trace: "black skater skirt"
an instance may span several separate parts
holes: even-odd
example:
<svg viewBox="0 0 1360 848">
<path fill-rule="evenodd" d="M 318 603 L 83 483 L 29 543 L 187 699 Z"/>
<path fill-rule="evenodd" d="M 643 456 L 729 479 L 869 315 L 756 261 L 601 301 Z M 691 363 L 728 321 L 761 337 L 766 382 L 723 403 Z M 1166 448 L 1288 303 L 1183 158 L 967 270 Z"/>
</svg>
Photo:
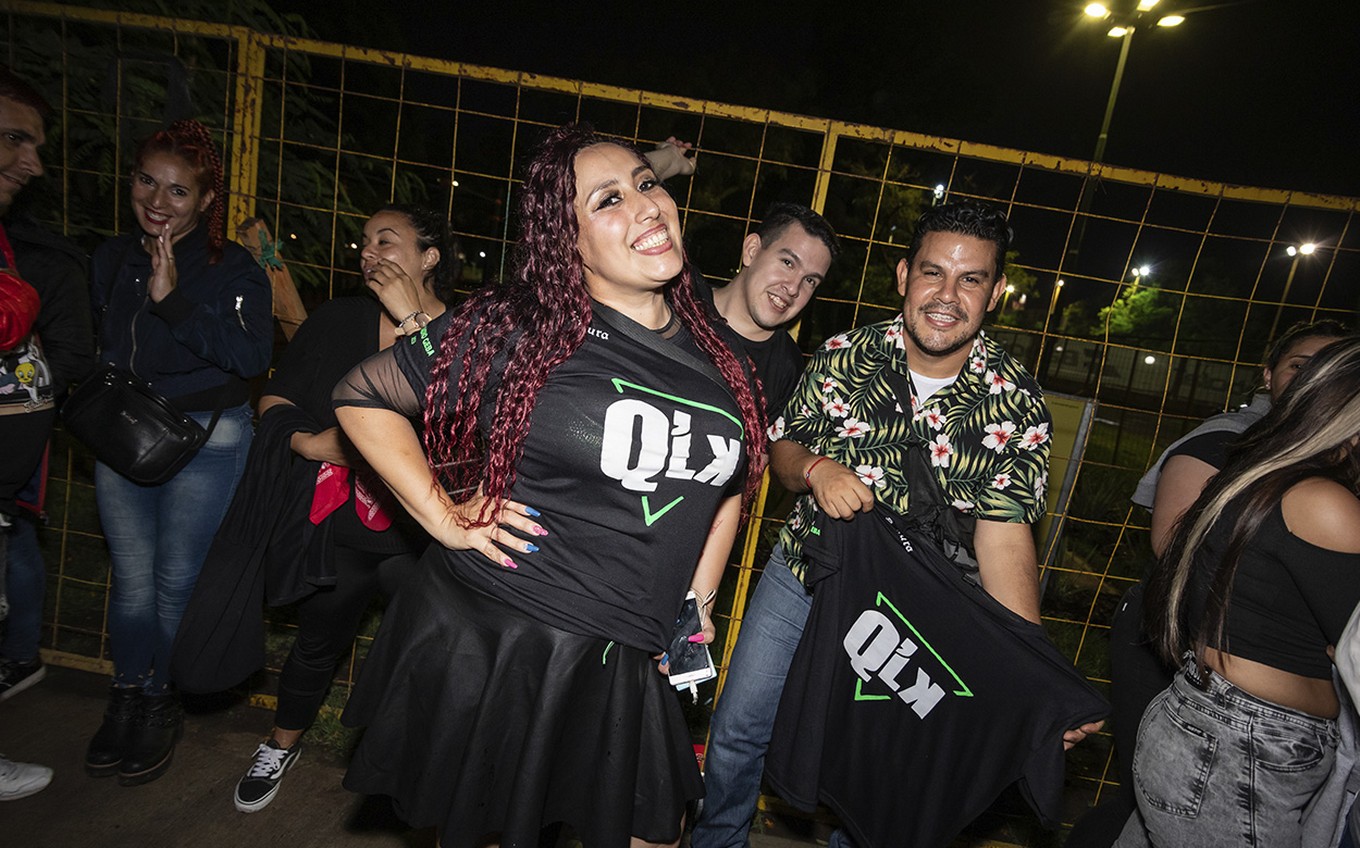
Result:
<svg viewBox="0 0 1360 848">
<path fill-rule="evenodd" d="M 413 827 L 437 826 L 442 848 L 465 848 L 494 833 L 505 848 L 537 848 L 543 826 L 566 822 L 590 848 L 625 848 L 633 835 L 657 843 L 676 839 L 685 805 L 704 793 L 691 742 L 676 696 L 646 651 L 567 632 L 536 621 L 456 577 L 444 551 L 434 545 L 389 606 L 344 715 L 346 725 L 367 727 L 343 783 L 351 791 L 392 796 L 398 813 Z"/>
</svg>

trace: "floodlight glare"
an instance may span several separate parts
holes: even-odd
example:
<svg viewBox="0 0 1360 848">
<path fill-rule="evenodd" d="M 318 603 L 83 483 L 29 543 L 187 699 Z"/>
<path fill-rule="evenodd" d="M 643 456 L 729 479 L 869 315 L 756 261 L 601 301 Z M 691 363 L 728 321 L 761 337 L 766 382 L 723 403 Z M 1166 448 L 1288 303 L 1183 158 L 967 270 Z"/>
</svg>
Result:
<svg viewBox="0 0 1360 848">
<path fill-rule="evenodd" d="M 1107 33 L 1108 37 L 1120 38 L 1128 34 L 1129 30 L 1127 27 L 1121 26 L 1113 26 Z"/>
<path fill-rule="evenodd" d="M 1157 26 L 1162 27 L 1173 27 L 1181 25 L 1185 20 L 1184 15 L 1173 15 L 1166 15 L 1157 21 Z"/>
<path fill-rule="evenodd" d="M 1007 285 L 1004 291 L 1008 294 L 1013 294 L 1015 290 L 1015 285 Z"/>
<path fill-rule="evenodd" d="M 1065 280 L 1059 278 L 1056 282 L 1057 287 L 1061 287 L 1065 285 Z"/>
<path fill-rule="evenodd" d="M 1299 250 L 1293 245 L 1289 245 L 1286 250 L 1287 254 L 1292 257 L 1296 256 Z"/>
<path fill-rule="evenodd" d="M 1147 11 L 1155 7 L 1160 0 L 1139 0 L 1137 7 L 1137 10 L 1141 12 Z"/>
<path fill-rule="evenodd" d="M 1089 16 L 1099 18 L 1103 18 L 1108 17 L 1110 13 L 1108 8 L 1102 3 L 1093 2 L 1087 5 L 1084 9 L 1084 13 Z"/>
<path fill-rule="evenodd" d="M 1145 364 L 1150 365 L 1155 364 L 1156 360 L 1153 355 L 1147 355 L 1144 360 Z"/>
<path fill-rule="evenodd" d="M 1317 245 L 1313 243 L 1305 243 L 1300 245 L 1298 249 L 1300 254 L 1306 255 L 1310 255 L 1315 252 Z"/>
<path fill-rule="evenodd" d="M 1139 276 L 1145 276 L 1149 275 L 1150 271 L 1149 266 L 1143 265 L 1138 270 Z"/>
</svg>

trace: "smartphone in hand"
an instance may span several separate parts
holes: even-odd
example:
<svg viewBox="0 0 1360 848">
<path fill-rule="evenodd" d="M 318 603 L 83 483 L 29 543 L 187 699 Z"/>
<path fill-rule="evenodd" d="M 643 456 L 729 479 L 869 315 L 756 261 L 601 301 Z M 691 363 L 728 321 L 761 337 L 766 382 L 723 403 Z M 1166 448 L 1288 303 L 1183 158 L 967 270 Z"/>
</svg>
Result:
<svg viewBox="0 0 1360 848">
<path fill-rule="evenodd" d="M 702 631 L 698 602 L 694 592 L 690 591 L 687 595 L 676 623 L 668 651 L 670 683 L 678 689 L 691 687 L 695 684 L 715 678 L 717 674 L 708 645 L 688 641 L 691 636 Z"/>
</svg>

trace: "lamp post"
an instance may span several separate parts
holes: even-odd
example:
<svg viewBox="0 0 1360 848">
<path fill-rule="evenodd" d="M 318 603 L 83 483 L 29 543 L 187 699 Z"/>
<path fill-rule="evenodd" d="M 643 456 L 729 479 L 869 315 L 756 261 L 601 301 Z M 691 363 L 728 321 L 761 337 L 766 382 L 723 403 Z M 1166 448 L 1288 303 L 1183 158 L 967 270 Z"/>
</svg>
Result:
<svg viewBox="0 0 1360 848">
<path fill-rule="evenodd" d="M 1135 9 L 1131 14 L 1115 17 L 1109 7 L 1099 2 L 1092 2 L 1083 9 L 1087 16 L 1103 20 L 1112 19 L 1113 23 L 1106 36 L 1121 39 L 1121 47 L 1100 130 L 1092 159 L 1094 163 L 1101 164 L 1108 138 L 1110 124 L 1121 85 L 1133 35 L 1141 18 L 1159 4 L 1160 0 L 1139 0 Z M 1174 13 L 1161 16 L 1155 24 L 1160 27 L 1174 27 L 1184 23 L 1185 16 Z"/>
<path fill-rule="evenodd" d="M 1317 244 L 1310 242 L 1297 245 L 1289 245 L 1286 250 L 1287 254 L 1292 258 L 1286 278 L 1280 304 L 1277 307 L 1267 339 L 1269 341 L 1274 340 L 1283 308 L 1288 299 L 1290 289 L 1301 257 L 1311 255 L 1317 250 Z"/>
<path fill-rule="evenodd" d="M 1045 324 L 1046 328 L 1052 319 L 1058 299 L 1062 289 L 1066 281 L 1060 278 L 1056 280 L 1051 296 L 1046 315 Z"/>
<path fill-rule="evenodd" d="M 1088 17 L 1113 21 L 1106 36 L 1121 39 L 1121 46 L 1100 129 L 1092 157 L 1092 164 L 1101 164 L 1107 144 L 1111 122 L 1122 81 L 1134 33 L 1143 16 L 1159 4 L 1160 0 L 1139 0 L 1133 12 L 1117 16 L 1103 2 L 1090 2 L 1083 10 Z M 1069 251 L 1069 261 L 1075 262 L 1083 240 L 1086 227 L 1086 215 L 1093 200 L 1088 181 L 1083 187 L 1078 206 L 1079 223 L 1077 235 Z M 1174 27 L 1184 23 L 1184 15 L 1172 13 L 1161 16 L 1155 23 L 1160 27 Z"/>
</svg>

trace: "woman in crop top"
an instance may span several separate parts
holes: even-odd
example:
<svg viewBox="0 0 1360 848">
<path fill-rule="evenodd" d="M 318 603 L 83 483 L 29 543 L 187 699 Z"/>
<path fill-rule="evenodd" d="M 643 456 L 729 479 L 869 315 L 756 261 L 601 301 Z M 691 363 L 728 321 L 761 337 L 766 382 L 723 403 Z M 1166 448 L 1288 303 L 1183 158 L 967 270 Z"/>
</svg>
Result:
<svg viewBox="0 0 1360 848">
<path fill-rule="evenodd" d="M 1192 505 L 1210 479 L 1226 464 L 1228 452 L 1243 432 L 1262 418 L 1315 353 L 1351 332 L 1341 321 L 1325 319 L 1294 324 L 1267 347 L 1259 388 L 1245 407 L 1210 417 L 1167 448 L 1140 481 L 1131 501 L 1150 510 L 1150 539 L 1153 555 L 1162 555 L 1182 514 Z M 1171 683 L 1179 663 L 1164 664 L 1142 629 L 1145 584 L 1140 582 L 1129 588 L 1120 600 L 1109 634 L 1111 724 L 1119 782 L 1117 792 L 1104 794 L 1101 805 L 1089 811 L 1074 825 L 1066 843 L 1067 848 L 1110 848 L 1137 805 L 1133 788 L 1132 761 L 1138 726 L 1149 703 Z"/>
<path fill-rule="evenodd" d="M 1181 521 L 1148 581 L 1145 624 L 1164 660 L 1185 662 L 1170 687 L 1150 703 L 1140 726 L 1133 764 L 1138 814 L 1132 817 L 1116 845 L 1199 846 L 1302 846 L 1305 808 L 1329 775 L 1339 737 L 1336 719 L 1339 709 L 1328 655 L 1360 597 L 1360 337 L 1350 336 L 1319 351 L 1261 421 L 1248 432 Z"/>
</svg>

